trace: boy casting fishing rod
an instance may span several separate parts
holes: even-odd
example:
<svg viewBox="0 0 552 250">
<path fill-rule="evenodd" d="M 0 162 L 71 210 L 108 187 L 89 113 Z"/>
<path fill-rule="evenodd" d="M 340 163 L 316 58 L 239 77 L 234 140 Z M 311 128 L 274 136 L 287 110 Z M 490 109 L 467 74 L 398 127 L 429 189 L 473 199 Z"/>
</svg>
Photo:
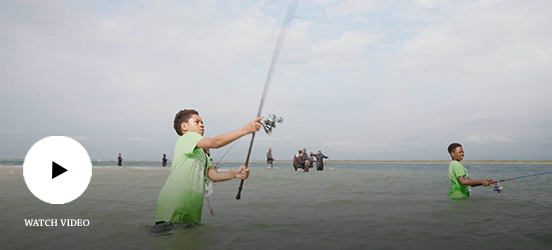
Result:
<svg viewBox="0 0 552 250">
<path fill-rule="evenodd" d="M 158 197 L 155 219 L 156 224 L 168 222 L 176 222 L 189 224 L 200 223 L 204 197 L 205 193 L 205 182 L 207 177 L 214 182 L 230 180 L 234 178 L 238 178 L 243 180 L 248 178 L 249 170 L 246 166 L 240 166 L 237 170 L 226 172 L 218 172 L 215 165 L 211 165 L 211 161 L 202 149 L 217 148 L 222 147 L 230 143 L 247 134 L 254 133 L 260 129 L 261 125 L 260 121 L 264 116 L 258 117 L 245 126 L 237 130 L 211 138 L 203 138 L 204 126 L 197 110 L 185 109 L 178 112 L 175 117 L 174 124 L 174 129 L 180 137 L 176 144 L 173 159 L 171 163 L 171 171 Z"/>
</svg>

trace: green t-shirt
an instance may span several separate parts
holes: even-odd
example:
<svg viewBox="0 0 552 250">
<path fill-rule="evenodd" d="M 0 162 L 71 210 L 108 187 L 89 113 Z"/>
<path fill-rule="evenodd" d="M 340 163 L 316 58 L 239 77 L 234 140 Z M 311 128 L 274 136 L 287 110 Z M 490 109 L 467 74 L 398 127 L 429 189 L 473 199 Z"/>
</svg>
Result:
<svg viewBox="0 0 552 250">
<path fill-rule="evenodd" d="M 211 166 L 211 161 L 201 148 L 196 148 L 197 144 L 203 137 L 197 133 L 193 132 L 189 132 L 181 136 L 177 142 L 174 153 L 173 160 L 171 164 L 171 170 L 166 182 L 161 191 L 158 198 L 155 218 L 155 222 L 171 222 L 194 223 L 200 223 L 205 192 L 205 183 L 207 166 Z"/>
<path fill-rule="evenodd" d="M 467 198 L 469 197 L 468 188 L 468 187 L 460 184 L 458 180 L 458 177 L 462 176 L 466 179 L 468 179 L 468 175 L 467 171 L 461 163 L 453 160 L 450 164 L 449 167 L 449 177 L 451 181 L 451 187 L 449 192 L 448 197 L 454 199 L 460 199 Z"/>
</svg>

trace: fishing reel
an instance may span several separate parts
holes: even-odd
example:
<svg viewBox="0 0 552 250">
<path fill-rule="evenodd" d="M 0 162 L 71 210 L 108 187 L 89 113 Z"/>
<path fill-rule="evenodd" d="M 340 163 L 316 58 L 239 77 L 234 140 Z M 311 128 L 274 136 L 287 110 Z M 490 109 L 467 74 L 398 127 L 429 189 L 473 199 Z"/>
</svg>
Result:
<svg viewBox="0 0 552 250">
<path fill-rule="evenodd" d="M 283 118 L 281 117 L 279 117 L 273 114 L 269 114 L 267 119 L 261 121 L 261 125 L 262 125 L 265 131 L 268 135 L 271 135 L 273 127 L 274 128 L 275 128 L 277 123 L 281 123 L 283 122 Z"/>
<path fill-rule="evenodd" d="M 500 183 L 496 182 L 495 181 L 493 191 L 497 191 L 495 192 L 500 193 L 502 191 L 503 187 L 499 186 L 499 184 Z"/>
</svg>

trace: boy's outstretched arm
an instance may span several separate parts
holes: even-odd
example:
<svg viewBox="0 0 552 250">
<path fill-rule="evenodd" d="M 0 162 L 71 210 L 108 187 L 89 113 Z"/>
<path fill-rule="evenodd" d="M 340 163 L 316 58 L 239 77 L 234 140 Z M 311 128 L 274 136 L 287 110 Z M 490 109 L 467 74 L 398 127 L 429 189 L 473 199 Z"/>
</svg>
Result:
<svg viewBox="0 0 552 250">
<path fill-rule="evenodd" d="M 208 170 L 207 174 L 209 179 L 210 179 L 214 182 L 224 181 L 236 178 L 243 179 L 247 179 L 249 175 L 249 171 L 251 171 L 247 167 L 242 165 L 237 169 L 232 171 L 224 172 L 218 172 L 216 169 L 216 165 L 212 165 Z"/>
<path fill-rule="evenodd" d="M 199 141 L 197 145 L 198 148 L 218 148 L 222 147 L 243 136 L 247 134 L 256 132 L 260 129 L 261 125 L 260 120 L 265 117 L 261 116 L 255 119 L 245 126 L 241 128 L 231 132 L 225 134 L 219 135 L 213 138 L 204 138 Z"/>
<path fill-rule="evenodd" d="M 461 185 L 469 186 L 478 185 L 488 186 L 495 180 L 493 179 L 486 179 L 478 180 L 466 179 L 462 176 L 460 176 L 459 175 L 458 180 Z"/>
</svg>

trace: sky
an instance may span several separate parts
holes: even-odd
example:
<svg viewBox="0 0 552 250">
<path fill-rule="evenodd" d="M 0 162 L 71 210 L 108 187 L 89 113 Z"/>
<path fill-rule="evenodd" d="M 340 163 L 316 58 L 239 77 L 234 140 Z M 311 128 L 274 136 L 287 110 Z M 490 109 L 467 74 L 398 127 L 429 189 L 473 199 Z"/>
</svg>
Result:
<svg viewBox="0 0 552 250">
<path fill-rule="evenodd" d="M 285 119 L 270 136 L 262 131 L 256 133 L 251 160 L 263 160 L 269 146 L 277 160 L 291 160 L 296 149 L 307 148 L 308 152 L 321 150 L 334 160 L 448 160 L 447 146 L 454 141 L 464 145 L 465 160 L 552 160 L 552 1 L 512 1 L 490 0 L 473 1 L 423 0 L 412 1 L 392 0 L 304 0 L 299 3 L 289 28 L 261 113 L 265 115 L 273 113 Z M 171 158 L 178 136 L 173 128 L 174 115 L 181 109 L 197 109 L 205 124 L 205 137 L 212 137 L 241 128 L 254 119 L 258 111 L 268 70 L 289 1 L 55 1 L 3 1 L 1 3 L 0 56 L 0 159 L 23 158 L 34 143 L 47 136 L 68 136 L 83 144 L 92 160 L 115 160 L 119 151 L 125 160 L 161 160 L 163 152 Z M 224 160 L 245 160 L 251 138 L 249 134 L 241 138 Z M 228 146 L 212 150 L 212 158 L 217 160 L 228 150 Z"/>
</svg>

